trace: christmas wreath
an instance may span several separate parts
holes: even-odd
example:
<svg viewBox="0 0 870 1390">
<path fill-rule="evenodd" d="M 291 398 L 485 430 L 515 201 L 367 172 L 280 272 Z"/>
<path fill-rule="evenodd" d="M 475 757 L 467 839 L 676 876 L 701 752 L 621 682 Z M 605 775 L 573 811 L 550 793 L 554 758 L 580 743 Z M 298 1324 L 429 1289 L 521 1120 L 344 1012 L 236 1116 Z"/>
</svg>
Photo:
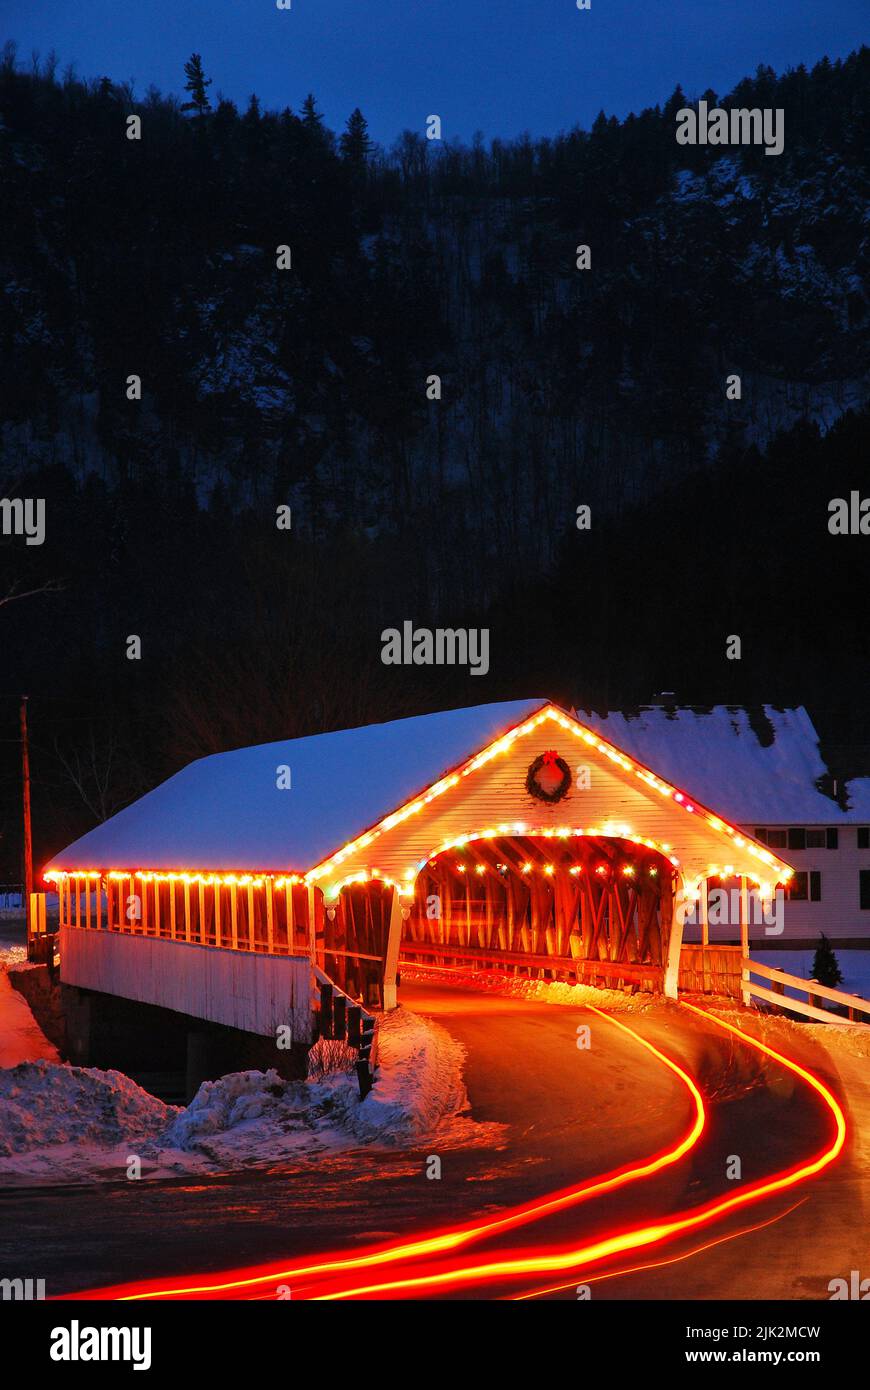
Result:
<svg viewBox="0 0 870 1390">
<path fill-rule="evenodd" d="M 571 785 L 571 773 L 567 763 L 553 750 L 547 750 L 535 759 L 529 767 L 526 779 L 526 789 L 534 798 L 550 803 L 558 802 L 566 795 Z"/>
</svg>

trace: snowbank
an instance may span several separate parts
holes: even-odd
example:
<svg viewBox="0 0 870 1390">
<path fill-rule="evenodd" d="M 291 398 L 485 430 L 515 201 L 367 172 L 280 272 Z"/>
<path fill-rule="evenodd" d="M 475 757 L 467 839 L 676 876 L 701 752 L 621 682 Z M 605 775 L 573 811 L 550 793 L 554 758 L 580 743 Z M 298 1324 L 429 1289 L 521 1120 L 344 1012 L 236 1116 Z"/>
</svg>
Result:
<svg viewBox="0 0 870 1390">
<path fill-rule="evenodd" d="M 870 1058 L 870 1027 L 866 1028 L 834 1023 L 797 1022 L 778 1014 L 746 1009 L 737 1005 L 730 1006 L 714 1001 L 706 1005 L 711 1013 L 724 1020 L 748 1031 L 773 1047 L 788 1053 L 789 1046 L 808 1040 L 818 1044 L 830 1055 Z"/>
<path fill-rule="evenodd" d="M 139 1158 L 144 1178 L 222 1171 L 244 1165 L 303 1161 L 365 1145 L 401 1147 L 438 1135 L 439 1143 L 489 1143 L 498 1127 L 471 1122 L 462 1075 L 463 1049 L 441 1026 L 399 1009 L 381 1020 L 380 1066 L 372 1092 L 361 1102 L 355 1073 L 342 1070 L 308 1082 L 284 1081 L 275 1070 L 239 1072 L 202 1085 L 190 1105 L 183 1109 L 163 1104 L 121 1073 L 38 1062 L 0 1071 L 0 1182 L 126 1180 L 131 1156 Z"/>
<path fill-rule="evenodd" d="M 375 1085 L 364 1103 L 342 1107 L 344 1125 L 362 1142 L 401 1145 L 455 1128 L 469 1108 L 463 1078 L 464 1049 L 445 1029 L 431 1021 L 399 1009 L 384 1018 L 380 1032 L 380 1064 Z M 490 1126 L 471 1126 L 483 1133 Z"/>
<path fill-rule="evenodd" d="M 462 1078 L 464 1050 L 441 1026 L 399 1008 L 381 1019 L 379 1062 L 375 1085 L 361 1103 L 355 1073 L 342 1071 L 303 1083 L 283 1081 L 275 1071 L 238 1073 L 202 1085 L 190 1105 L 178 1114 L 164 1137 L 166 1144 L 186 1152 L 198 1152 L 219 1163 L 263 1161 L 275 1162 L 289 1156 L 351 1148 L 360 1144 L 401 1147 L 435 1135 L 449 1140 L 461 1131 L 464 1139 L 489 1133 L 490 1126 L 476 1126 L 467 1119 L 468 1101 Z"/>
<path fill-rule="evenodd" d="M 139 1153 L 163 1131 L 174 1110 L 146 1092 L 120 1072 L 66 1066 L 46 1061 L 25 1063 L 0 1071 L 0 1181 L 18 1177 L 49 1180 L 68 1179 L 82 1169 L 91 1172 L 96 1168 L 109 1167 L 111 1176 L 121 1177 L 130 1153 Z"/>
</svg>

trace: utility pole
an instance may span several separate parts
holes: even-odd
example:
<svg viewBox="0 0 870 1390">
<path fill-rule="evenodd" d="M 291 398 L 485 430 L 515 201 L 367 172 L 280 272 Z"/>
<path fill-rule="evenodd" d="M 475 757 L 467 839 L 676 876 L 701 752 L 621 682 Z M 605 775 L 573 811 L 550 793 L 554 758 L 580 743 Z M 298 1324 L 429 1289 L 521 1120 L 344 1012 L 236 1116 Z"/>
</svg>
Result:
<svg viewBox="0 0 870 1390">
<path fill-rule="evenodd" d="M 29 955 L 30 941 L 30 904 L 33 881 L 30 778 L 28 732 L 27 721 L 27 695 L 22 695 L 20 705 L 20 724 L 22 768 L 24 879 L 25 916 Z"/>
</svg>

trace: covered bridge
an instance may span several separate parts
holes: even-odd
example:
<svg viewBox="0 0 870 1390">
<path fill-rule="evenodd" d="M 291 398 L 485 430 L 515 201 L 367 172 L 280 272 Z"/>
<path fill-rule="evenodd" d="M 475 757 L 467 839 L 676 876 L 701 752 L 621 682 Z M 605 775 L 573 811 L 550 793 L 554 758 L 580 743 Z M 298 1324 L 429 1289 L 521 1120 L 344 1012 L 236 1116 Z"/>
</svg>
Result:
<svg viewBox="0 0 870 1390">
<path fill-rule="evenodd" d="M 286 1023 L 303 1042 L 316 1036 L 318 989 L 371 1009 L 395 1006 L 400 957 L 438 967 L 506 970 L 677 994 L 684 904 L 710 876 L 730 877 L 768 897 L 792 870 L 768 847 L 660 775 L 548 700 L 530 700 L 473 707 L 230 751 L 198 760 L 55 856 L 44 874 L 59 890 L 61 977 L 64 983 L 144 1002 L 265 1036 Z"/>
</svg>

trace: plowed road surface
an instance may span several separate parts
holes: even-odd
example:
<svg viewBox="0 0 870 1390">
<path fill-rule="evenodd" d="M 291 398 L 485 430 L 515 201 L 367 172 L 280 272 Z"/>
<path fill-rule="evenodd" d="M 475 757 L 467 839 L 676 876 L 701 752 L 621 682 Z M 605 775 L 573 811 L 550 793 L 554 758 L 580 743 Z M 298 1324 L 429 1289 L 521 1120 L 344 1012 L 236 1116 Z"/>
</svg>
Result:
<svg viewBox="0 0 870 1390">
<path fill-rule="evenodd" d="M 587 1250 L 618 1234 L 676 1220 L 809 1162 L 834 1142 L 837 1124 L 823 1097 L 800 1077 L 699 1014 L 673 1004 L 607 1017 L 590 1010 L 532 1003 L 436 985 L 404 984 L 403 1006 L 436 1019 L 467 1048 L 465 1077 L 474 1119 L 500 1126 L 488 1144 L 391 1153 L 359 1151 L 296 1169 L 275 1167 L 220 1178 L 0 1193 L 0 1270 L 36 1268 L 53 1294 L 155 1279 L 169 1289 L 220 1283 L 219 1272 L 249 1266 L 309 1267 L 327 1252 L 342 1259 L 471 1223 L 479 1224 L 614 1170 L 649 1167 L 680 1144 L 698 1118 L 690 1087 L 640 1037 L 678 1065 L 703 1095 L 704 1130 L 680 1158 L 621 1185 L 446 1254 L 379 1265 L 353 1277 L 287 1276 L 293 1297 L 328 1296 L 344 1288 L 375 1288 L 420 1277 L 420 1286 L 361 1296 L 575 1298 L 584 1284 L 598 1298 L 827 1298 L 829 1280 L 866 1266 L 866 1114 L 853 1124 L 848 1104 L 844 1149 L 818 1175 L 654 1242 L 552 1273 L 545 1269 L 473 1276 L 466 1284 L 424 1283 L 429 1275 L 457 1265 L 488 1266 L 576 1248 Z M 843 1086 L 828 1053 L 790 1028 L 772 1043 L 812 1073 L 842 1102 Z M 223 1297 L 274 1298 L 282 1278 L 276 1268 L 259 1284 L 224 1290 Z M 441 1160 L 441 1180 L 426 1178 L 427 1157 L 436 1152 Z M 577 1048 L 577 1025 L 590 1027 L 590 1047 Z M 841 1064 L 858 1076 L 867 1064 L 848 1057 Z"/>
</svg>

